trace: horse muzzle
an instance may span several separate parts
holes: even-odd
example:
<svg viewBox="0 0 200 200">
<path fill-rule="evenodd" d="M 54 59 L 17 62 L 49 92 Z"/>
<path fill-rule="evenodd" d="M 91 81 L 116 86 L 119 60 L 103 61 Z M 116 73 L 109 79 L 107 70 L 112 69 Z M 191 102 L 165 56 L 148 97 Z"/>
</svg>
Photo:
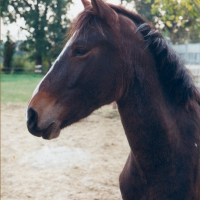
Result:
<svg viewBox="0 0 200 200">
<path fill-rule="evenodd" d="M 46 128 L 38 128 L 38 114 L 33 108 L 29 108 L 27 112 L 27 127 L 30 133 L 35 136 L 40 137 L 44 138 L 42 139 L 48 139 L 48 140 L 59 137 L 60 132 L 60 126 L 55 123 L 57 122 L 51 122 L 46 125 L 45 124 Z"/>
</svg>

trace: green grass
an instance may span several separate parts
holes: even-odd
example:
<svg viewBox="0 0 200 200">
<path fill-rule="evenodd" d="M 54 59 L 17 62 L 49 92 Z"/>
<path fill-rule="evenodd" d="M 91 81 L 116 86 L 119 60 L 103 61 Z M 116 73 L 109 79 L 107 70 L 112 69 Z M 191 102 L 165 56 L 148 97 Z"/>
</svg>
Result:
<svg viewBox="0 0 200 200">
<path fill-rule="evenodd" d="M 1 103 L 9 103 L 7 102 L 17 103 L 28 102 L 35 88 L 43 76 L 42 75 L 30 74 L 32 75 L 20 74 L 13 74 L 9 75 L 1 74 Z"/>
</svg>

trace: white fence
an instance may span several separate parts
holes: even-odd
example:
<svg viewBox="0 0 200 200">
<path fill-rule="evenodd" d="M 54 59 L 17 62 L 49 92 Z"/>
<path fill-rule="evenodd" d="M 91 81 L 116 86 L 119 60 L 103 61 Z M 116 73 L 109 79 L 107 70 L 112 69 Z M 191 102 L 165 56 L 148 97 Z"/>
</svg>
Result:
<svg viewBox="0 0 200 200">
<path fill-rule="evenodd" d="M 200 43 L 191 44 L 189 43 L 185 43 L 187 44 L 172 45 L 173 49 L 185 60 L 186 64 L 195 65 L 199 65 L 200 67 Z"/>
<path fill-rule="evenodd" d="M 180 55 L 185 62 L 186 64 L 186 66 L 191 72 L 194 77 L 194 79 L 196 83 L 200 83 L 200 43 L 193 44 L 189 43 L 185 43 L 187 44 L 172 45 L 173 49 Z"/>
<path fill-rule="evenodd" d="M 194 78 L 194 81 L 199 84 L 200 87 L 200 65 L 186 65 L 186 66 L 191 72 Z"/>
</svg>

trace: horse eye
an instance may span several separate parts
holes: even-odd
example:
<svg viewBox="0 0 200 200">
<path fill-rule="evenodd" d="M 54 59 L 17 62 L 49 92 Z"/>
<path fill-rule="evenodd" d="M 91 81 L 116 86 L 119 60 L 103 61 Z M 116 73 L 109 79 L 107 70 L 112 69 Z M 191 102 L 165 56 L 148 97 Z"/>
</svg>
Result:
<svg viewBox="0 0 200 200">
<path fill-rule="evenodd" d="M 78 49 L 75 49 L 74 54 L 74 56 L 82 56 L 89 52 L 88 50 L 84 49 L 80 49 L 82 48 Z"/>
</svg>

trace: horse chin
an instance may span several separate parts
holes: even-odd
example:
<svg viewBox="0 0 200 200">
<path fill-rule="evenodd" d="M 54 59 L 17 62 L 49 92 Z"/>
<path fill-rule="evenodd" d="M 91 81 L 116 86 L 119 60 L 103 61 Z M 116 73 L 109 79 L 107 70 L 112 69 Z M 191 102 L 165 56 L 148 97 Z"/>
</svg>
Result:
<svg viewBox="0 0 200 200">
<path fill-rule="evenodd" d="M 60 126 L 59 126 L 54 122 L 50 124 L 44 132 L 43 131 L 42 138 L 45 139 L 50 140 L 56 138 L 60 135 Z"/>
</svg>

